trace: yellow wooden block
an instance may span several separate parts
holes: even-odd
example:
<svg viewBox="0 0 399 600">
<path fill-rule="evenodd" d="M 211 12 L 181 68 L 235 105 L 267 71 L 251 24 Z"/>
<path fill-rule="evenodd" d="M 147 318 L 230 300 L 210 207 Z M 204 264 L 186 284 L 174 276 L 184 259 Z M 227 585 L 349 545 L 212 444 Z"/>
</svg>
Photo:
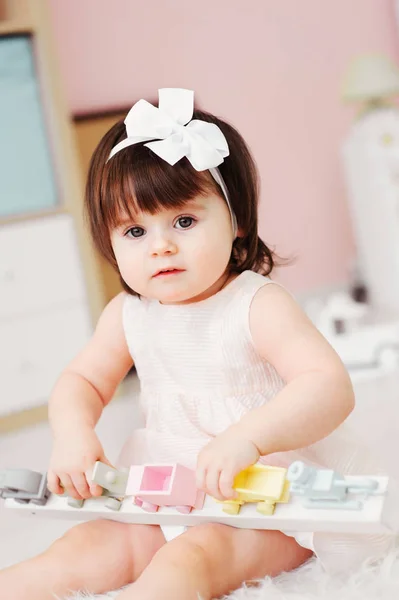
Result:
<svg viewBox="0 0 399 600">
<path fill-rule="evenodd" d="M 240 507 L 246 503 L 257 503 L 257 511 L 264 515 L 271 515 L 274 513 L 276 502 L 288 503 L 290 484 L 286 479 L 286 469 L 281 467 L 277 467 L 260 464 L 255 464 L 240 472 L 235 478 L 233 486 L 237 493 L 237 498 L 225 501 L 217 501 L 223 504 L 222 511 L 228 514 L 237 515 L 240 511 Z"/>
<path fill-rule="evenodd" d="M 254 502 L 267 499 L 277 501 L 286 501 L 285 499 L 289 488 L 286 484 L 286 468 L 274 467 L 259 464 L 255 464 L 238 474 L 235 479 L 233 486 L 239 495 L 239 498 L 247 502 Z"/>
<path fill-rule="evenodd" d="M 226 501 L 222 502 L 223 506 L 222 507 L 223 512 L 233 515 L 237 515 L 239 512 L 242 504 L 238 502 L 230 501 Z"/>
<path fill-rule="evenodd" d="M 261 513 L 261 514 L 269 516 L 274 514 L 276 504 L 274 503 L 263 502 L 259 502 L 256 508 L 257 512 Z"/>
</svg>

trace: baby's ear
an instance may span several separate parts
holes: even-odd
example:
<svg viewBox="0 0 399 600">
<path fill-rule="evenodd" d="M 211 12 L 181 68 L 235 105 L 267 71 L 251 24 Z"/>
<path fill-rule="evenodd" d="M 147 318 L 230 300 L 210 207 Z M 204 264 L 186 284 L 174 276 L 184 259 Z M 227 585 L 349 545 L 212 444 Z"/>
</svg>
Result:
<svg viewBox="0 0 399 600">
<path fill-rule="evenodd" d="M 236 238 L 243 238 L 245 234 L 244 233 L 243 229 L 242 228 L 238 228 L 237 235 L 236 233 Z"/>
</svg>

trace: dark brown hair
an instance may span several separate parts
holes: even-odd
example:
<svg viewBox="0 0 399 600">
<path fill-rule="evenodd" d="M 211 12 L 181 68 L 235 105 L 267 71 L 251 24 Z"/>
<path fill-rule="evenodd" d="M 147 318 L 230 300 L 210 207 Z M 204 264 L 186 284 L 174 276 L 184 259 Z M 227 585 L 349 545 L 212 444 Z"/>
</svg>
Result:
<svg viewBox="0 0 399 600">
<path fill-rule="evenodd" d="M 110 241 L 110 231 L 119 224 L 122 214 L 132 216 L 136 210 L 153 214 L 163 208 L 181 208 L 187 200 L 211 191 L 216 192 L 224 199 L 223 192 L 208 171 L 197 172 L 185 157 L 172 166 L 155 154 L 142 143 L 131 145 L 120 151 L 108 161 L 109 154 L 114 146 L 127 137 L 124 121 L 119 121 L 104 135 L 93 154 L 89 169 L 85 198 L 85 211 L 92 237 L 97 250 L 117 269 L 117 265 Z M 259 179 L 256 165 L 244 140 L 235 128 L 221 119 L 201 110 L 194 110 L 193 118 L 216 124 L 226 137 L 230 153 L 218 167 L 228 189 L 231 204 L 242 236 L 234 241 L 229 266 L 230 273 L 239 273 L 245 270 L 250 270 L 266 275 L 270 274 L 275 264 L 275 255 L 258 236 Z M 137 294 L 122 281 L 125 290 L 132 294 Z"/>
</svg>

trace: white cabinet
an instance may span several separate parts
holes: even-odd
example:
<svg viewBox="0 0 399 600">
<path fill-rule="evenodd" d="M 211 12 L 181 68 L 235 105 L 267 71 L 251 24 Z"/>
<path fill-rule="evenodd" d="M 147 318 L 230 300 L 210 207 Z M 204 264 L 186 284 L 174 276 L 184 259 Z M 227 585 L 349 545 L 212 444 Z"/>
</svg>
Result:
<svg viewBox="0 0 399 600">
<path fill-rule="evenodd" d="M 0 229 L 0 416 L 46 403 L 56 380 L 61 372 L 87 341 L 91 333 L 90 313 L 87 302 L 83 275 L 75 237 L 72 218 L 68 215 L 60 215 L 5 225 Z"/>
</svg>

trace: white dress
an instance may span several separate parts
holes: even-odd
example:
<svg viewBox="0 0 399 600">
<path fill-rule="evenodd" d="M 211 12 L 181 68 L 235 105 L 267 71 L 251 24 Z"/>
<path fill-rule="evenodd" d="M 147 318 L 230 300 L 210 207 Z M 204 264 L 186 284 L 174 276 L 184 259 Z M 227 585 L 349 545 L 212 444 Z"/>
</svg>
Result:
<svg viewBox="0 0 399 600">
<path fill-rule="evenodd" d="M 247 412 L 265 404 L 283 388 L 284 382 L 271 364 L 262 358 L 255 349 L 249 327 L 250 305 L 256 293 L 262 286 L 273 283 L 270 279 L 250 271 L 245 271 L 216 294 L 200 302 L 183 305 L 164 305 L 155 300 L 126 295 L 123 311 L 123 324 L 128 346 L 136 367 L 141 386 L 141 404 L 146 426 L 134 431 L 125 444 L 119 459 L 120 465 L 139 464 L 146 462 L 178 462 L 195 469 L 198 453 L 212 438 L 240 419 Z M 293 535 L 301 545 L 313 549 L 329 570 L 339 570 L 353 567 L 368 556 L 379 557 L 394 543 L 390 536 L 372 535 L 351 536 L 305 532 Z M 352 438 L 340 432 L 310 447 L 296 452 L 282 453 L 267 457 L 264 462 L 286 466 L 298 458 L 314 465 L 332 467 L 342 473 L 376 473 L 376 465 L 365 458 L 367 454 L 354 443 Z"/>
</svg>

